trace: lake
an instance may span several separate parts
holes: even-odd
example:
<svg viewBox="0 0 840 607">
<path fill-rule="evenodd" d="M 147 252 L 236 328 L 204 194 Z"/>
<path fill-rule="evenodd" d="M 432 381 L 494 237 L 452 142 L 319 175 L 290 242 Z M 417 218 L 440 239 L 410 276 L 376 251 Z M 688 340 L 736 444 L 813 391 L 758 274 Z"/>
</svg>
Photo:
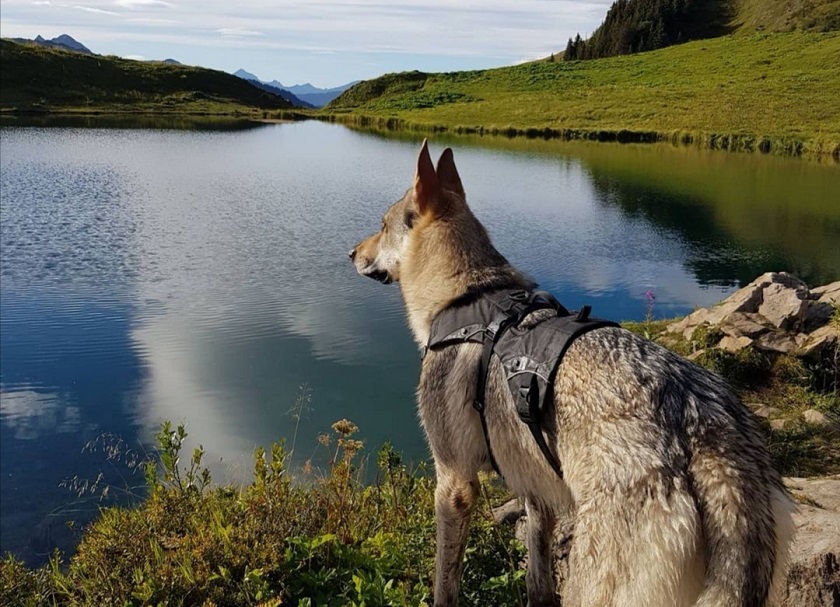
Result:
<svg viewBox="0 0 840 607">
<path fill-rule="evenodd" d="M 414 462 L 428 457 L 416 416 L 413 393 L 420 362 L 404 319 L 398 289 L 356 276 L 346 251 L 380 226 L 381 213 L 410 186 L 421 135 L 380 135 L 317 122 L 259 125 L 148 122 L 138 129 L 119 119 L 85 126 L 1 127 L 0 138 L 0 546 L 37 565 L 57 546 L 69 551 L 97 507 L 142 495 L 142 477 L 126 468 L 127 450 L 148 449 L 161 421 L 183 422 L 219 481 L 247 481 L 254 447 L 286 438 L 298 467 L 308 458 L 321 465 L 328 456 L 316 437 L 341 417 L 355 421 L 370 451 L 389 441 Z M 670 318 L 713 303 L 767 270 L 792 270 L 812 285 L 840 280 L 840 170 L 836 165 L 684 148 L 436 136 L 430 140 L 434 157 L 451 144 L 472 207 L 500 250 L 570 308 L 591 303 L 597 316 L 640 320 L 648 313 L 646 291 L 655 293 L 654 316 Z M 78 495 L 60 484 L 70 478 L 93 481 L 103 474 L 96 491 Z M 120 437 L 119 461 L 107 459 L 102 445 Z"/>
</svg>

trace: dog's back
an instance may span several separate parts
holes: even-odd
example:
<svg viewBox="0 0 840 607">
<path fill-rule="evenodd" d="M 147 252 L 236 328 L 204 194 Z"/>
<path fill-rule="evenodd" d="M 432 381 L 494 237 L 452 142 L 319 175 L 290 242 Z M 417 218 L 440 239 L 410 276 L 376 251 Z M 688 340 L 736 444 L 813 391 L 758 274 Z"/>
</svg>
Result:
<svg viewBox="0 0 840 607">
<path fill-rule="evenodd" d="M 598 329 L 578 339 L 570 348 L 556 375 L 553 418 L 547 425 L 574 501 L 575 521 L 570 580 L 563 605 L 617 605 L 672 606 L 679 600 L 685 605 L 744 606 L 764 605 L 773 584 L 774 570 L 782 571 L 791 532 L 790 512 L 793 507 L 770 460 L 761 432 L 750 412 L 742 406 L 719 376 L 688 362 L 657 345 L 621 329 Z M 533 466 L 537 457 L 527 432 L 515 431 L 515 438 L 501 428 L 521 426 L 499 368 L 493 374 L 493 407 L 502 407 L 506 413 L 491 419 L 489 431 L 493 447 L 511 439 L 525 447 L 522 454 L 506 453 L 498 458 L 501 472 L 518 493 L 535 499 L 546 485 L 558 482 L 549 468 Z"/>
</svg>

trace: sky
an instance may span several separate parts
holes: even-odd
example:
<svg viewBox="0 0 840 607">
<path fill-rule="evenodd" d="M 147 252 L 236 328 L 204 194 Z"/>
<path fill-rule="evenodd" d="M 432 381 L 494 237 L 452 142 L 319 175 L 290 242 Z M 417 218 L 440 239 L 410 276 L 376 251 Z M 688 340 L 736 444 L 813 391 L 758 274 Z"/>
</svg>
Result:
<svg viewBox="0 0 840 607">
<path fill-rule="evenodd" d="M 409 2 L 402 0 L 304 0 L 296 2 L 261 0 L 1 0 L 0 5 L 0 36 L 32 38 L 39 34 L 49 39 L 67 33 L 96 53 L 140 59 L 176 59 L 180 62 L 233 72 L 241 67 L 266 81 L 277 79 L 286 86 L 307 82 L 325 88 L 401 70 L 450 71 L 513 65 L 564 50 L 567 39 L 579 32 L 585 37 L 600 24 L 613 0 L 430 0 Z"/>
</svg>

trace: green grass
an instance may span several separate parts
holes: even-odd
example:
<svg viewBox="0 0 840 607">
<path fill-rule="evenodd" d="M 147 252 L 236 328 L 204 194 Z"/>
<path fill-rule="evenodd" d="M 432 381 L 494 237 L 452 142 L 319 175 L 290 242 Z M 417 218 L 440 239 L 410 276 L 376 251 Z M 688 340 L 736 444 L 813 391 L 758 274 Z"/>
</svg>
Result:
<svg viewBox="0 0 840 607">
<path fill-rule="evenodd" d="M 693 42 L 643 54 L 586 61 L 542 61 L 504 68 L 442 74 L 405 73 L 388 75 L 358 84 L 337 98 L 321 112 L 326 117 L 352 123 L 431 130 L 630 141 L 669 140 L 720 148 L 796 154 L 840 156 L 840 107 L 836 101 L 840 83 L 840 33 L 790 33 L 729 36 Z"/>
<path fill-rule="evenodd" d="M 840 30 L 840 0 L 736 0 L 735 5 L 737 10 L 732 23 L 740 33 L 749 33 L 760 31 L 786 32 L 798 30 L 824 32 Z"/>
<path fill-rule="evenodd" d="M 284 100 L 260 90 L 239 78 L 216 70 L 157 62 L 134 61 L 110 56 L 89 55 L 0 40 L 0 109 L 7 112 L 95 112 L 99 113 L 132 112 L 138 113 L 253 114 L 263 111 L 288 109 L 292 106 Z"/>
</svg>

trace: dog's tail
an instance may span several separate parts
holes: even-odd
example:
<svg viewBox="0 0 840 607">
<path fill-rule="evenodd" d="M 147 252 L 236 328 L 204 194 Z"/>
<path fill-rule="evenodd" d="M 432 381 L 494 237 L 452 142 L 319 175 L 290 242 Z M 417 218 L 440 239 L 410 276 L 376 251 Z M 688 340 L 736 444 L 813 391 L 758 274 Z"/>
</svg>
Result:
<svg viewBox="0 0 840 607">
<path fill-rule="evenodd" d="M 794 504 L 766 457 L 764 451 L 757 459 L 744 467 L 723 465 L 719 457 L 699 458 L 692 464 L 695 488 L 702 520 L 705 567 L 704 587 L 696 605 L 700 607 L 759 607 L 777 604 L 785 582 L 789 544 L 793 535 L 792 515 Z M 759 474 L 762 478 L 752 478 L 746 475 L 750 471 L 764 470 L 767 474 Z"/>
</svg>

